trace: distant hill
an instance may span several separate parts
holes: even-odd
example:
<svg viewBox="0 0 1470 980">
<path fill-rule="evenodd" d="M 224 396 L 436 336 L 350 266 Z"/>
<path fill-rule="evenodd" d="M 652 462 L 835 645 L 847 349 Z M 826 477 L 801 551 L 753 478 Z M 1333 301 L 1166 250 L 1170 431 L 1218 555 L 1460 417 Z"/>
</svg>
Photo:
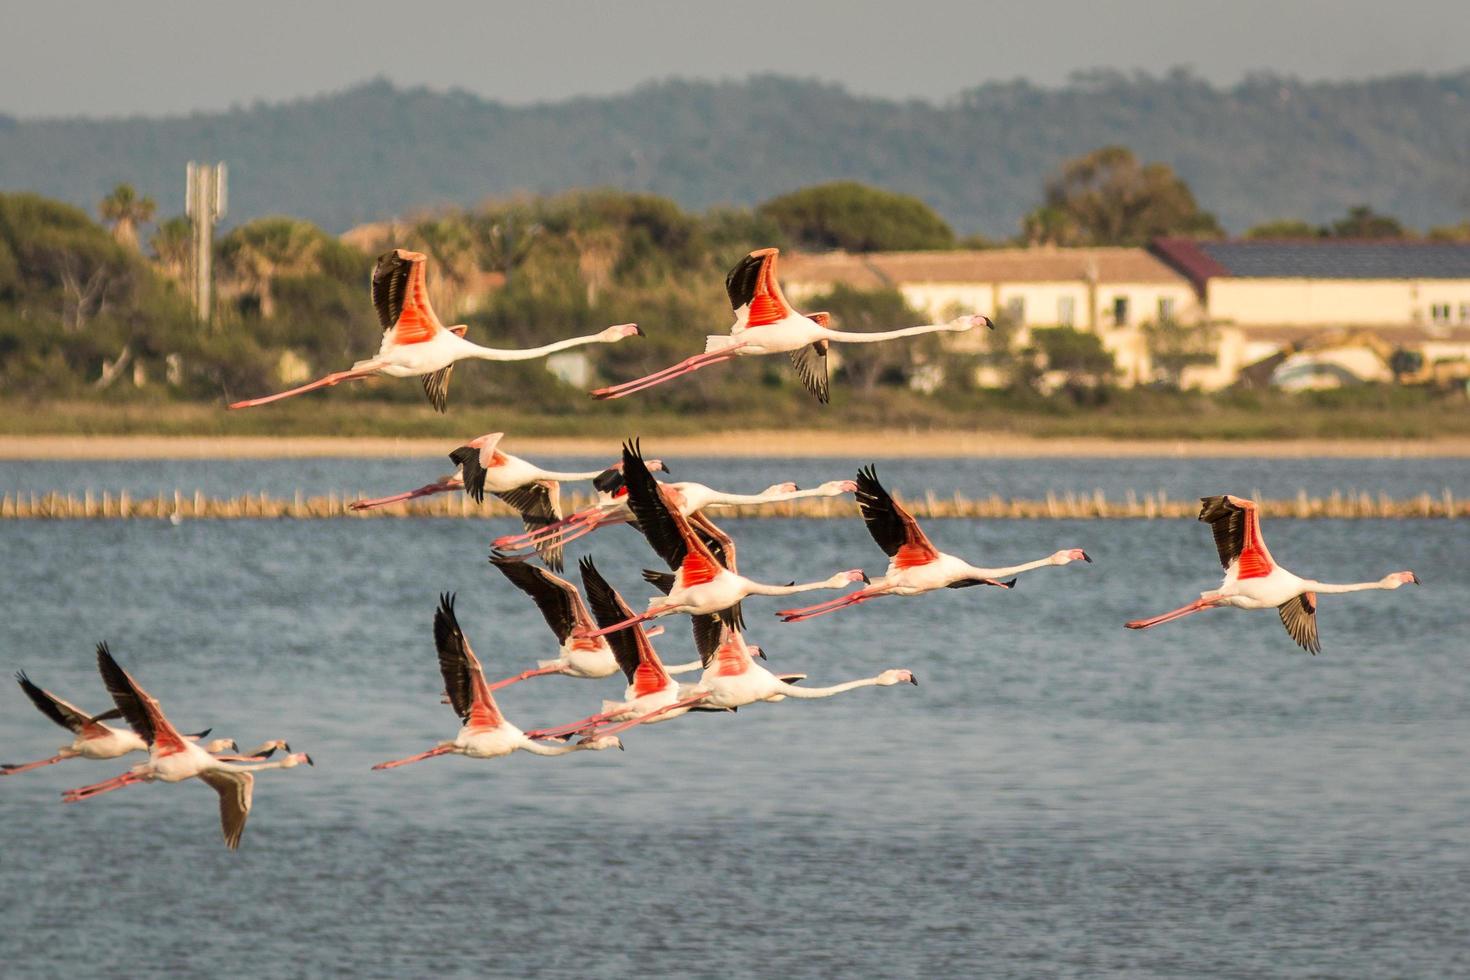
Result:
<svg viewBox="0 0 1470 980">
<path fill-rule="evenodd" d="M 1419 227 L 1457 222 L 1470 210 L 1470 74 L 1469 70 L 1451 75 L 1413 75 L 1356 82 L 1310 83 L 1262 76 L 1222 90 L 1180 70 L 1158 77 L 1092 71 L 1057 89 L 1022 82 L 986 84 L 941 105 L 854 96 L 838 86 L 783 77 L 758 77 L 731 83 L 672 81 L 644 86 L 622 95 L 515 108 L 462 92 L 438 93 L 375 81 L 326 97 L 174 118 L 18 120 L 0 116 L 0 190 L 31 190 L 89 207 L 121 180 L 158 199 L 162 216 L 182 211 L 184 163 L 190 159 L 227 160 L 231 173 L 230 221 L 281 212 L 306 217 L 333 231 L 438 204 L 463 204 L 516 191 L 551 192 L 575 186 L 607 185 L 668 195 L 687 207 L 753 203 L 799 187 L 835 179 L 855 179 L 920 196 L 962 231 L 1008 236 L 1040 194 L 1043 180 L 1063 159 L 1111 142 L 1128 145 L 1143 158 L 1172 164 L 1231 231 L 1279 216 L 1323 222 L 1362 202 Z"/>
</svg>

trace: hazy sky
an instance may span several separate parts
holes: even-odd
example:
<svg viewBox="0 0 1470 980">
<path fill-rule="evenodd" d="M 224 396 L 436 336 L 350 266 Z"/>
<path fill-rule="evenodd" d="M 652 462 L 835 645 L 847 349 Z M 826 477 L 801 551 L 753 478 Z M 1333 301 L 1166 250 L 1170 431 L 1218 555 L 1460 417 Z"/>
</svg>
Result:
<svg viewBox="0 0 1470 980">
<path fill-rule="evenodd" d="M 102 3 L 52 1 L 0 3 L 0 111 L 18 116 L 168 114 L 319 94 L 383 74 L 397 83 L 461 88 L 513 104 L 624 91 L 646 80 L 670 77 L 735 78 L 762 71 L 822 78 L 868 94 L 939 99 L 987 80 L 1021 77 L 1055 84 L 1080 67 L 1162 70 L 1182 64 L 1219 83 L 1265 68 L 1309 78 L 1357 78 L 1412 70 L 1445 71 L 1470 66 L 1470 2 L 1462 0 L 1027 0 L 1002 4 L 963 0 L 623 0 L 619 2 L 400 0 L 210 2 L 206 0 L 138 0 Z"/>
</svg>

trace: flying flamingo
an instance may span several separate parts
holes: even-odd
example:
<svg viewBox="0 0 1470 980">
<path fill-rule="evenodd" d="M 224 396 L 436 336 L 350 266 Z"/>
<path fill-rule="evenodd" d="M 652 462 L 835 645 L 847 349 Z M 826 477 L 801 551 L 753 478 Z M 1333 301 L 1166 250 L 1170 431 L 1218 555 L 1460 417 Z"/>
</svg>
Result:
<svg viewBox="0 0 1470 980">
<path fill-rule="evenodd" d="M 604 701 L 600 712 L 584 719 L 554 728 L 528 733 L 530 737 L 564 737 L 604 723 L 630 720 L 665 721 L 678 717 L 702 702 L 707 692 L 696 685 L 680 684 L 665 667 L 653 648 L 648 635 L 639 629 L 617 631 L 609 635 L 608 641 L 628 682 L 623 701 Z M 600 573 L 590 557 L 584 557 L 579 563 L 587 596 L 599 624 L 608 625 L 633 616 L 632 610 Z"/>
<path fill-rule="evenodd" d="M 560 674 L 575 678 L 598 679 L 613 675 L 621 667 L 613 649 L 605 637 L 586 638 L 574 635 L 578 629 L 593 629 L 594 622 L 575 585 L 563 578 L 517 559 L 496 556 L 490 560 L 513 585 L 533 600 L 561 646 L 559 656 L 555 659 L 540 661 L 537 667 L 489 685 L 491 691 L 537 676 Z M 699 669 L 699 661 L 668 668 L 671 673 L 681 673 Z"/>
<path fill-rule="evenodd" d="M 802 384 L 824 405 L 829 399 L 827 353 L 831 343 L 872 343 L 942 331 L 965 332 L 983 325 L 994 329 L 986 316 L 963 316 L 949 322 L 879 332 L 853 333 L 830 329 L 828 313 L 801 314 L 792 309 L 783 296 L 775 271 L 779 249 L 767 248 L 751 252 L 731 270 L 726 279 L 727 294 L 736 319 L 728 335 L 708 335 L 705 352 L 639 379 L 595 390 L 590 394 L 599 399 L 619 398 L 734 357 L 788 352 Z"/>
<path fill-rule="evenodd" d="M 917 685 L 916 676 L 908 669 L 888 669 L 877 675 L 820 688 L 801 687 L 773 674 L 754 660 L 753 653 L 760 656 L 758 648 L 747 644 L 740 629 L 724 625 L 717 645 L 706 656 L 706 667 L 696 688 L 705 692 L 701 707 L 732 710 L 757 702 L 776 702 L 788 697 L 798 699 L 824 698 L 862 687 L 895 685 L 906 682 Z M 634 725 L 658 719 L 650 715 L 596 730 L 597 735 L 613 735 Z M 797 679 L 803 675 L 790 675 Z"/>
<path fill-rule="evenodd" d="M 503 717 L 485 680 L 483 669 L 462 631 L 454 613 L 454 594 L 443 594 L 434 619 L 435 643 L 446 690 L 451 704 L 464 723 L 454 740 L 442 742 L 432 749 L 406 758 L 377 764 L 373 770 L 388 769 L 446 754 L 459 754 L 474 758 L 496 758 L 521 750 L 543 756 L 557 756 L 580 750 L 600 750 L 613 747 L 622 748 L 621 740 L 614 736 L 586 738 L 571 746 L 549 746 L 538 743 Z"/>
<path fill-rule="evenodd" d="M 675 574 L 645 572 L 645 578 L 657 585 L 665 594 L 651 598 L 645 613 L 582 634 L 588 636 L 605 635 L 667 614 L 686 613 L 694 616 L 719 613 L 726 624 L 740 625 L 739 602 L 750 595 L 783 596 L 821 589 L 840 588 L 855 581 L 867 581 L 863 571 L 856 569 L 838 573 L 825 581 L 780 586 L 764 584 L 742 576 L 736 570 L 733 542 L 701 514 L 693 518 L 714 542 L 714 549 L 698 534 L 647 469 L 635 444 L 624 444 L 623 475 L 627 483 L 629 504 L 643 534 Z M 724 560 L 716 556 L 715 549 L 721 552 Z"/>
<path fill-rule="evenodd" d="M 1220 561 L 1226 572 L 1220 588 L 1201 593 L 1200 598 L 1178 609 L 1151 618 L 1131 621 L 1125 624 L 1128 629 L 1145 629 L 1207 609 L 1224 606 L 1245 609 L 1276 609 L 1285 630 L 1299 646 L 1315 655 L 1320 651 L 1316 614 L 1318 594 L 1338 594 L 1372 590 L 1395 590 L 1406 584 L 1420 584 L 1417 575 L 1411 571 L 1393 572 L 1379 581 L 1351 584 L 1332 584 L 1301 578 L 1276 564 L 1262 539 L 1258 507 L 1253 501 L 1229 495 L 1203 497 L 1199 521 L 1210 524 Z"/>
<path fill-rule="evenodd" d="M 230 409 L 258 406 L 336 384 L 381 375 L 404 378 L 422 376 L 425 394 L 438 412 L 446 409 L 450 376 L 455 362 L 467 359 L 514 361 L 534 359 L 574 347 L 597 343 L 614 343 L 642 332 L 635 324 L 614 325 L 594 335 L 572 338 L 529 349 L 497 349 L 484 347 L 465 340 L 466 325 L 443 326 L 432 309 L 426 285 L 427 256 L 399 248 L 378 257 L 371 279 L 372 297 L 384 335 L 377 356 L 355 363 L 350 370 L 332 373 L 313 382 L 272 395 L 231 403 Z"/>
<path fill-rule="evenodd" d="M 476 438 L 452 451 L 448 456 L 457 466 L 452 474 L 417 489 L 382 498 L 353 502 L 352 510 L 365 510 L 409 499 L 462 489 L 477 503 L 483 503 L 485 493 L 489 492 L 517 510 L 528 534 L 561 520 L 560 482 L 596 480 L 605 470 L 574 472 L 546 470 L 519 457 L 502 452 L 498 447 L 505 433 L 493 432 Z M 563 554 L 560 542 L 549 541 L 537 549 L 549 567 L 561 571 Z"/>
<path fill-rule="evenodd" d="M 301 763 L 312 764 L 310 756 L 304 753 L 291 754 L 280 760 L 241 765 L 222 760 L 189 741 L 168 721 L 156 700 L 139 686 L 133 678 L 116 663 L 103 643 L 98 649 L 98 666 L 108 690 L 121 713 L 134 731 L 149 746 L 149 760 L 110 780 L 71 790 L 63 794 L 63 802 L 76 802 L 136 783 L 158 781 L 175 783 L 195 776 L 211 786 L 219 795 L 222 828 L 226 845 L 231 851 L 238 847 L 252 803 L 254 772 L 267 769 L 293 768 Z"/>
<path fill-rule="evenodd" d="M 564 545 L 601 527 L 614 524 L 636 523 L 627 504 L 626 489 L 620 468 L 606 472 L 597 485 L 599 498 L 592 506 L 532 532 L 497 539 L 492 545 L 501 551 L 514 552 L 545 545 L 552 542 Z M 689 517 L 708 508 L 722 508 L 746 505 L 760 505 L 814 497 L 833 497 L 856 491 L 854 481 L 827 481 L 816 488 L 802 490 L 793 482 L 776 483 L 757 494 L 741 494 L 719 491 L 698 482 L 678 482 L 663 484 L 669 489 L 681 515 Z M 657 461 L 651 460 L 646 463 L 651 471 Z"/>
<path fill-rule="evenodd" d="M 75 758 L 101 760 L 117 758 L 135 751 L 147 751 L 148 745 L 131 730 L 115 728 L 101 722 L 122 716 L 117 708 L 95 715 L 90 715 L 31 682 L 23 671 L 16 675 L 21 688 L 40 711 L 57 724 L 73 732 L 75 737 L 72 743 L 59 749 L 55 756 L 31 763 L 0 765 L 0 776 L 16 774 Z M 290 748 L 277 740 L 267 742 L 243 756 L 228 754 L 239 752 L 238 746 L 232 739 L 222 738 L 211 741 L 204 746 L 204 750 L 222 759 L 241 761 L 266 758 L 278 747 Z M 209 729 L 202 732 L 181 736 L 188 741 L 198 741 L 209 734 Z"/>
<path fill-rule="evenodd" d="M 1065 549 L 1038 560 L 1004 568 L 979 568 L 951 555 L 940 552 L 934 547 L 911 514 L 893 499 L 878 480 L 874 468 L 870 466 L 858 472 L 857 500 L 869 533 L 891 559 L 886 573 L 864 588 L 821 604 L 777 612 L 784 622 L 796 622 L 862 603 L 884 595 L 912 596 L 942 588 L 955 589 L 987 584 L 1008 589 L 1014 587 L 1015 580 L 1001 581 L 1004 577 L 1043 567 L 1067 564 L 1079 560 L 1091 563 L 1092 559 L 1082 549 Z"/>
</svg>

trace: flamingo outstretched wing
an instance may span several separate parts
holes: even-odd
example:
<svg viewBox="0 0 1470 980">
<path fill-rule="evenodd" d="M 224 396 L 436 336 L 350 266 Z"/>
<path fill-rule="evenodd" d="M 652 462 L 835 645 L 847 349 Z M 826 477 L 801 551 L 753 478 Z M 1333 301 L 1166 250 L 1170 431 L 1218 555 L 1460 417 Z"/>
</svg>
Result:
<svg viewBox="0 0 1470 980">
<path fill-rule="evenodd" d="M 890 495 L 878 480 L 874 466 L 869 466 L 858 471 L 856 498 L 868 530 L 875 541 L 900 569 L 929 563 L 937 559 L 939 554 L 911 514 Z"/>
<path fill-rule="evenodd" d="M 559 642 L 564 644 L 574 631 L 580 628 L 593 629 L 592 619 L 575 586 L 570 582 L 546 570 L 517 559 L 497 556 L 491 558 L 491 564 L 495 565 L 513 585 L 532 599 Z"/>
<path fill-rule="evenodd" d="M 17 672 L 16 677 L 22 689 L 37 708 L 56 724 L 79 735 L 90 728 L 100 734 L 103 727 L 100 722 L 107 719 L 120 718 L 122 714 L 118 708 L 93 716 L 34 684 L 24 672 Z"/>
<path fill-rule="evenodd" d="M 219 769 L 205 769 L 198 777 L 213 788 L 219 796 L 222 831 L 227 848 L 234 850 L 238 848 L 252 804 L 254 777 L 252 773 Z"/>
<path fill-rule="evenodd" d="M 499 727 L 504 720 L 484 678 L 483 669 L 456 620 L 454 593 L 441 594 L 434 621 L 435 643 L 446 692 L 454 709 L 465 724 L 487 729 Z"/>
<path fill-rule="evenodd" d="M 607 638 L 617 661 L 636 697 L 640 697 L 663 690 L 669 685 L 670 677 L 643 629 L 636 627 L 608 634 Z M 590 557 L 583 557 L 579 564 L 588 601 L 600 627 L 613 626 L 633 618 L 635 614 L 625 601 L 600 573 Z"/>
<path fill-rule="evenodd" d="M 1320 652 L 1316 613 L 1317 605 L 1315 593 L 1307 592 L 1293 598 L 1277 607 L 1283 627 L 1297 644 L 1314 655 Z"/>
<path fill-rule="evenodd" d="M 1233 565 L 1238 579 L 1249 579 L 1267 576 L 1274 569 L 1275 564 L 1262 538 L 1258 509 L 1254 502 L 1228 495 L 1201 498 L 1199 521 L 1210 524 L 1222 566 L 1228 573 Z"/>
<path fill-rule="evenodd" d="M 793 311 L 783 295 L 775 272 L 779 249 L 767 248 L 753 251 L 733 267 L 726 277 L 727 294 L 737 321 L 731 332 L 737 334 L 744 329 L 776 323 L 790 315 Z"/>
<path fill-rule="evenodd" d="M 113 658 L 106 642 L 97 645 L 98 668 L 107 689 L 122 716 L 137 735 L 149 745 L 151 750 L 167 754 L 183 750 L 186 743 L 183 737 L 164 715 L 158 701 L 146 692 Z"/>
</svg>

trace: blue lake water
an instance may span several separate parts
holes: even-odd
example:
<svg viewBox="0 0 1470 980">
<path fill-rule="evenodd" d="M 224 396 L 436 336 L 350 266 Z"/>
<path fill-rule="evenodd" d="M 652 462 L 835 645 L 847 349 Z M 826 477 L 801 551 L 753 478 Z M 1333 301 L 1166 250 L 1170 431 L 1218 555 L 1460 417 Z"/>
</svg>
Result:
<svg viewBox="0 0 1470 980">
<path fill-rule="evenodd" d="M 5 976 L 166 971 L 195 975 L 790 976 L 1446 977 L 1470 973 L 1470 616 L 1470 522 L 1268 520 L 1264 529 L 1276 558 L 1306 576 L 1356 582 L 1411 567 L 1424 587 L 1322 599 L 1320 657 L 1297 651 L 1272 614 L 1220 610 L 1138 635 L 1121 622 L 1178 605 L 1219 581 L 1208 530 L 1192 521 L 931 521 L 938 546 L 984 563 L 1028 560 L 1067 546 L 1086 547 L 1098 563 L 1029 573 L 1013 593 L 975 589 L 880 601 L 804 624 L 778 624 L 776 599 L 749 601 L 750 634 L 779 667 L 809 673 L 813 686 L 910 666 L 921 683 L 698 716 L 627 733 L 627 751 L 480 761 L 452 757 L 381 773 L 367 767 L 452 737 L 459 723 L 444 704 L 429 627 L 438 591 L 457 590 L 462 623 L 491 675 L 512 674 L 555 647 L 536 610 L 485 563 L 489 540 L 512 522 L 402 521 L 0 522 L 7 575 L 0 662 L 89 709 L 107 707 L 91 650 L 103 638 L 183 729 L 210 726 L 247 744 L 280 735 L 315 756 L 317 767 L 261 774 L 241 851 L 223 849 L 213 793 L 204 785 L 142 786 L 63 807 L 60 791 L 121 772 L 124 764 L 73 761 L 0 781 L 0 958 Z M 895 488 L 1023 497 L 1070 490 L 1205 492 L 1470 492 L 1465 461 L 879 461 Z M 0 464 L 0 490 L 394 491 L 437 474 L 434 460 Z M 884 561 L 858 521 L 730 521 L 746 574 L 781 582 Z M 499 692 L 502 710 L 524 728 L 581 717 L 622 684 L 543 677 Z M 845 461 L 674 461 L 675 475 L 735 489 L 848 476 Z M 42 759 L 67 739 L 13 688 L 0 690 L 0 759 Z M 650 595 L 637 573 L 656 559 L 631 529 L 613 528 L 576 542 L 638 606 Z M 669 661 L 691 656 L 687 627 L 676 621 L 655 644 Z"/>
</svg>

